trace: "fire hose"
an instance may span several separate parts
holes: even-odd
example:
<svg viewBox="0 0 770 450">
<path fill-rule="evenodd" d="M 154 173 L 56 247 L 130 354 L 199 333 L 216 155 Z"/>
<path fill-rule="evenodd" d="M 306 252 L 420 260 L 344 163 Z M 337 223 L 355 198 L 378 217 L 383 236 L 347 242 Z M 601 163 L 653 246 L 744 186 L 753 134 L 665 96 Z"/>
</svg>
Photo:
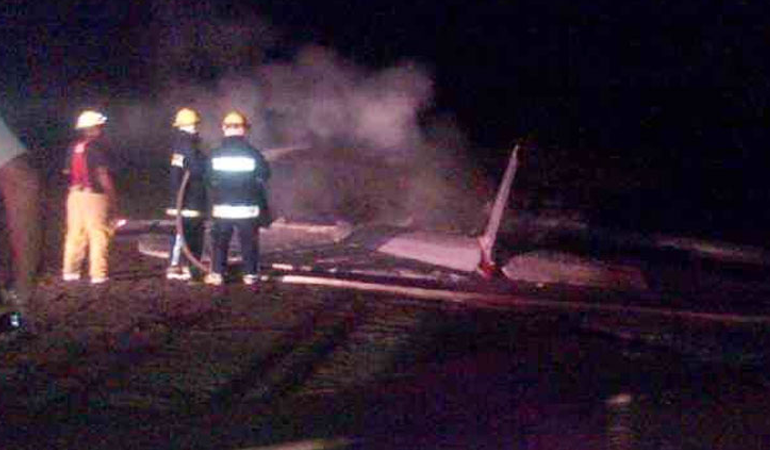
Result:
<svg viewBox="0 0 770 450">
<path fill-rule="evenodd" d="M 191 251 L 184 237 L 184 228 L 183 217 L 181 213 L 183 206 L 185 192 L 190 176 L 190 171 L 186 170 L 176 196 L 176 211 L 175 230 L 178 238 L 181 239 L 181 249 L 184 254 L 193 265 L 204 273 L 209 273 L 210 271 Z"/>
</svg>

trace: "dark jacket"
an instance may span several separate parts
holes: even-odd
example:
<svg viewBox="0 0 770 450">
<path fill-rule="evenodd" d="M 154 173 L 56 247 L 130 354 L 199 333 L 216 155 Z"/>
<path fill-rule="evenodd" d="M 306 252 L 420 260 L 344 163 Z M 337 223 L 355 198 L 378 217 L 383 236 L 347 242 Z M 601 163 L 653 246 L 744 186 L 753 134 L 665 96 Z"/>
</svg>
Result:
<svg viewBox="0 0 770 450">
<path fill-rule="evenodd" d="M 167 212 L 169 215 L 176 216 L 176 207 L 177 195 L 186 170 L 190 170 L 190 176 L 186 186 L 182 209 L 185 216 L 189 212 L 203 213 L 206 205 L 206 196 L 205 177 L 207 161 L 201 149 L 201 143 L 199 135 L 176 130 L 172 147 L 170 166 L 169 200 Z"/>
<path fill-rule="evenodd" d="M 70 180 L 68 184 L 72 187 L 72 163 L 73 155 L 79 146 L 84 146 L 89 185 L 88 187 L 97 193 L 104 193 L 104 187 L 100 184 L 99 179 L 96 174 L 96 169 L 101 167 L 111 171 L 111 160 L 106 139 L 102 136 L 91 138 L 84 137 L 75 141 L 68 150 L 67 156 L 65 164 L 64 173 L 70 176 Z"/>
<path fill-rule="evenodd" d="M 207 169 L 209 191 L 212 207 L 212 217 L 217 218 L 255 218 L 259 224 L 265 226 L 271 222 L 267 199 L 267 182 L 270 176 L 270 169 L 266 160 L 260 151 L 250 145 L 244 137 L 238 136 L 224 137 L 220 146 L 212 151 Z M 259 212 L 247 217 L 237 217 L 218 214 L 218 212 L 230 208 L 242 210 L 258 206 Z"/>
</svg>

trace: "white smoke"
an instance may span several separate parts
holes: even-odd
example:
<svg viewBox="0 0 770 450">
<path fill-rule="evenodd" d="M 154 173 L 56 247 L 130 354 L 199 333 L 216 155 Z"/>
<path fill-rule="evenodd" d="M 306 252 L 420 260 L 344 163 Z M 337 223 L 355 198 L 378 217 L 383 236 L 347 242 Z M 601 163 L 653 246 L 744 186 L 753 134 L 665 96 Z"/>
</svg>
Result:
<svg viewBox="0 0 770 450">
<path fill-rule="evenodd" d="M 169 89 L 166 101 L 169 110 L 184 105 L 199 109 L 204 117 L 203 134 L 206 140 L 215 141 L 218 135 L 221 118 L 230 110 L 238 110 L 247 115 L 252 123 L 251 140 L 260 147 L 301 145 L 317 147 L 344 146 L 370 150 L 394 150 L 415 149 L 421 145 L 421 134 L 418 122 L 420 113 L 430 106 L 432 98 L 432 82 L 429 74 L 414 63 L 405 63 L 380 71 L 367 70 L 345 61 L 330 49 L 310 45 L 299 50 L 293 61 L 255 66 L 249 75 L 237 74 L 224 76 L 211 91 L 196 85 L 177 83 Z"/>
<path fill-rule="evenodd" d="M 365 148 L 385 149 L 414 148 L 420 145 L 420 133 L 417 120 L 420 112 L 428 107 L 432 98 L 432 82 L 428 73 L 412 63 L 406 63 L 377 72 L 364 69 L 345 61 L 331 50 L 316 46 L 309 46 L 302 49 L 292 63 L 264 66 L 260 71 L 266 93 L 266 109 L 277 118 L 277 125 L 283 134 L 280 139 L 309 142 L 315 144 L 355 145 Z"/>
<path fill-rule="evenodd" d="M 445 224 L 451 220 L 447 215 L 434 212 L 460 209 L 476 211 L 476 202 L 467 201 L 467 161 L 462 155 L 466 143 L 457 129 L 447 130 L 445 121 L 439 134 L 427 135 L 421 124 L 430 116 L 433 105 L 433 83 L 430 72 L 417 62 L 404 61 L 376 69 L 355 64 L 330 48 L 312 44 L 301 45 L 278 61 L 265 58 L 268 47 L 283 36 L 260 18 L 246 16 L 224 22 L 211 19 L 211 3 L 203 2 L 190 13 L 171 0 L 149 33 L 151 40 L 159 43 L 155 48 L 156 76 L 162 95 L 122 113 L 131 123 L 125 142 L 144 134 L 149 146 L 135 145 L 165 158 L 168 149 L 149 135 L 169 136 L 174 112 L 182 107 L 194 107 L 203 117 L 201 133 L 207 149 L 217 145 L 221 138 L 220 121 L 229 110 L 238 110 L 245 114 L 253 125 L 248 139 L 259 148 L 307 146 L 320 162 L 308 163 L 309 158 L 302 158 L 303 169 L 279 172 L 274 181 L 276 195 L 280 195 L 285 212 L 338 214 L 342 211 L 357 220 L 374 220 L 384 216 L 385 220 L 430 222 L 431 216 Z"/>
</svg>

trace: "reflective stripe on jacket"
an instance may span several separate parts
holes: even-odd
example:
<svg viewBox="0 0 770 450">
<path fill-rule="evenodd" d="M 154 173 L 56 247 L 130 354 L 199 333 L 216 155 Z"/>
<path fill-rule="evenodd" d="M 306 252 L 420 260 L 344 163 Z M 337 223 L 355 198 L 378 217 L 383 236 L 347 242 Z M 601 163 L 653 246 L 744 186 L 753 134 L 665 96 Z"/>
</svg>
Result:
<svg viewBox="0 0 770 450">
<path fill-rule="evenodd" d="M 218 157 L 212 158 L 212 170 L 224 172 L 254 172 L 256 169 L 257 160 L 253 157 L 241 156 L 220 156 Z"/>
<path fill-rule="evenodd" d="M 212 209 L 212 217 L 216 218 L 233 219 L 240 219 L 257 218 L 260 214 L 260 207 L 255 205 L 214 205 Z"/>
<path fill-rule="evenodd" d="M 202 215 L 201 211 L 195 210 L 186 209 L 182 209 L 181 212 L 182 217 L 194 218 L 199 217 Z M 176 217 L 180 212 L 175 208 L 166 208 L 166 214 L 170 216 Z"/>
</svg>

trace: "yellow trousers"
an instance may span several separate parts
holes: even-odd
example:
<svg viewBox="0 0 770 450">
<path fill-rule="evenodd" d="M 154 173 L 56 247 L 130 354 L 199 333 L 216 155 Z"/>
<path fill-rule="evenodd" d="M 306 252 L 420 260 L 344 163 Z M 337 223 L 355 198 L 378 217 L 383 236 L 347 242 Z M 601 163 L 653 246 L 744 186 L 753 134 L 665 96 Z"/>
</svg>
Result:
<svg viewBox="0 0 770 450">
<path fill-rule="evenodd" d="M 66 208 L 67 212 L 67 229 L 64 248 L 63 274 L 79 274 L 87 249 L 89 250 L 89 274 L 92 279 L 106 277 L 108 269 L 108 253 L 110 240 L 113 232 L 108 220 L 109 207 L 108 196 L 97 193 L 71 190 L 68 195 Z"/>
</svg>

